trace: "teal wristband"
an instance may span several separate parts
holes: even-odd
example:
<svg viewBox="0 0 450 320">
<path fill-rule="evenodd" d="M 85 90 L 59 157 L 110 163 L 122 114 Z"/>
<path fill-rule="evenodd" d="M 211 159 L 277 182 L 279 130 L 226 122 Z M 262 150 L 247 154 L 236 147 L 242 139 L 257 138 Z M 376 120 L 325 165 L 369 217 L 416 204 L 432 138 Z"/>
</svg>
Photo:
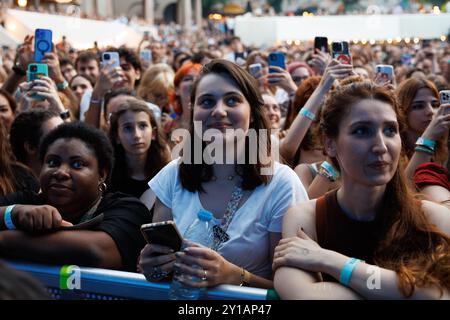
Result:
<svg viewBox="0 0 450 320">
<path fill-rule="evenodd" d="M 434 152 L 428 148 L 427 147 L 423 147 L 418 145 L 418 146 L 415 147 L 415 151 L 420 152 L 422 152 L 430 155 L 434 155 Z"/>
<path fill-rule="evenodd" d="M 326 161 L 324 161 L 323 163 L 322 161 L 321 167 L 329 174 L 330 178 L 330 180 L 335 181 L 336 181 L 339 176 L 339 174 L 333 167 L 333 166 Z"/>
<path fill-rule="evenodd" d="M 422 146 L 428 148 L 432 151 L 434 151 L 435 150 L 436 142 L 432 140 L 421 137 L 419 137 L 416 142 L 417 147 L 418 146 Z"/>
<path fill-rule="evenodd" d="M 354 268 L 361 260 L 354 258 L 349 258 L 344 265 L 341 271 L 339 280 L 342 285 L 348 286 Z"/>
<path fill-rule="evenodd" d="M 313 121 L 314 121 L 316 116 L 311 112 L 304 108 L 302 108 L 299 113 L 303 116 Z"/>
<path fill-rule="evenodd" d="M 66 89 L 69 85 L 70 84 L 66 81 L 68 80 L 65 80 L 61 83 L 57 83 L 56 86 L 58 90 L 62 90 Z"/>
<path fill-rule="evenodd" d="M 4 221 L 5 225 L 8 230 L 13 230 L 17 229 L 13 222 L 12 223 L 11 213 L 15 205 L 9 205 L 11 206 L 7 206 L 4 213 Z"/>
</svg>

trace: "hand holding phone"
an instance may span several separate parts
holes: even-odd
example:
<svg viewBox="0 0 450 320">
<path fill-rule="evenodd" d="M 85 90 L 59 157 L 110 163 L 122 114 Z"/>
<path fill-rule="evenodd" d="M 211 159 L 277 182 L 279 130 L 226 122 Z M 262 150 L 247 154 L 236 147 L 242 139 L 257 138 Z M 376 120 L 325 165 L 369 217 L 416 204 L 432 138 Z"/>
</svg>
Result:
<svg viewBox="0 0 450 320">
<path fill-rule="evenodd" d="M 350 65 L 351 63 L 351 55 L 350 55 L 348 42 L 344 41 L 340 42 L 333 42 L 332 45 L 332 57 L 341 63 Z"/>
<path fill-rule="evenodd" d="M 36 29 L 35 31 L 34 46 L 34 58 L 35 62 L 41 62 L 45 54 L 49 52 L 52 52 L 52 31 L 48 29 Z"/>
<path fill-rule="evenodd" d="M 392 65 L 377 65 L 376 68 L 377 77 L 379 77 L 381 81 L 386 82 L 393 82 L 394 70 Z"/>
<path fill-rule="evenodd" d="M 118 52 L 106 52 L 102 53 L 102 63 L 101 61 L 102 68 L 103 68 L 108 65 L 112 68 L 115 68 L 120 67 L 120 58 Z"/>
<path fill-rule="evenodd" d="M 48 65 L 44 64 L 33 63 L 28 65 L 27 78 L 27 82 L 31 82 L 45 76 L 46 77 L 48 77 Z M 35 94 L 31 94 L 30 97 L 37 100 L 43 100 L 46 98 L 45 97 Z M 32 90 L 32 87 L 29 89 Z"/>
<path fill-rule="evenodd" d="M 258 78 L 261 77 L 262 73 L 262 64 L 260 63 L 254 63 L 249 66 L 249 72 L 254 78 Z"/>
<path fill-rule="evenodd" d="M 175 252 L 180 251 L 183 239 L 181 235 L 176 226 L 174 221 L 169 220 L 167 221 L 159 222 L 155 223 L 145 224 L 141 226 L 141 231 L 144 237 L 149 244 L 153 244 L 165 246 L 171 248 Z"/>
<path fill-rule="evenodd" d="M 450 90 L 443 90 L 439 92 L 440 102 L 441 105 L 447 104 L 449 105 L 446 109 L 444 113 L 445 114 L 449 114 L 450 112 Z"/>
<path fill-rule="evenodd" d="M 277 71 L 273 69 L 272 69 L 269 67 L 275 66 L 279 67 L 283 69 L 286 69 L 285 61 L 285 57 L 283 53 L 281 52 L 271 52 L 268 57 L 269 69 L 269 73 L 276 73 Z"/>
<path fill-rule="evenodd" d="M 327 37 L 315 37 L 314 44 L 314 48 L 318 50 L 319 51 L 327 53 L 329 52 L 328 39 Z"/>
</svg>

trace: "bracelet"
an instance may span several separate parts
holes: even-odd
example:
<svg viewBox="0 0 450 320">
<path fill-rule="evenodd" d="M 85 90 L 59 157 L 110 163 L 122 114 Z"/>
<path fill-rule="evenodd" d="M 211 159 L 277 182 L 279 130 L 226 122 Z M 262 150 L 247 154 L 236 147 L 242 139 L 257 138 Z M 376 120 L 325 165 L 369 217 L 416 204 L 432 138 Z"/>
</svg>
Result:
<svg viewBox="0 0 450 320">
<path fill-rule="evenodd" d="M 316 117 L 315 114 L 304 108 L 302 108 L 299 113 L 301 115 L 311 120 L 312 121 L 314 121 Z"/>
<path fill-rule="evenodd" d="M 13 230 L 17 229 L 13 222 L 11 217 L 11 213 L 15 206 L 16 206 L 15 204 L 13 205 L 7 206 L 4 213 L 4 221 L 5 225 L 8 230 Z"/>
<path fill-rule="evenodd" d="M 339 176 L 339 174 L 333 167 L 333 166 L 326 161 L 323 161 L 321 165 L 318 173 L 328 179 L 332 182 L 335 182 Z"/>
<path fill-rule="evenodd" d="M 422 152 L 427 154 L 430 155 L 434 155 L 434 152 L 431 150 L 429 148 L 418 145 L 417 145 L 414 150 L 418 152 Z"/>
<path fill-rule="evenodd" d="M 241 282 L 239 286 L 250 286 L 250 273 L 248 271 L 243 268 L 242 267 L 241 274 Z"/>
<path fill-rule="evenodd" d="M 432 140 L 426 138 L 420 137 L 419 137 L 416 142 L 416 146 L 420 146 L 425 147 L 431 150 L 431 151 L 435 151 L 436 142 Z"/>
<path fill-rule="evenodd" d="M 349 258 L 344 265 L 340 273 L 340 277 L 339 282 L 343 285 L 348 286 L 354 268 L 358 263 L 363 261 L 355 258 Z"/>
<path fill-rule="evenodd" d="M 58 90 L 65 90 L 69 85 L 70 84 L 66 81 L 68 80 L 65 80 L 61 83 L 57 83 L 56 86 Z"/>
<path fill-rule="evenodd" d="M 91 98 L 90 102 L 91 104 L 100 105 L 103 103 L 103 99 L 96 100 L 96 99 Z"/>
</svg>

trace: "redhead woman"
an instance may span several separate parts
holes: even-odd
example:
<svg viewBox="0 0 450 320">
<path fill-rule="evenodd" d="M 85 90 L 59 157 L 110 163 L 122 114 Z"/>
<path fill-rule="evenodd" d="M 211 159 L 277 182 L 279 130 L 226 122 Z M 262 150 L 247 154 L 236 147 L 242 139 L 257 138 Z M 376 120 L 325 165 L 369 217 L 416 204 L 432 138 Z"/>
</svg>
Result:
<svg viewBox="0 0 450 320">
<path fill-rule="evenodd" d="M 325 150 L 341 173 L 341 187 L 320 198 L 291 208 L 283 220 L 283 237 L 276 249 L 274 259 L 275 287 L 282 299 L 449 299 L 450 277 L 450 212 L 447 208 L 431 202 L 421 200 L 414 196 L 404 175 L 404 169 L 399 160 L 402 146 L 400 135 L 403 123 L 394 94 L 385 88 L 375 86 L 370 82 L 356 82 L 336 90 L 324 107 L 321 123 L 325 136 Z"/>
</svg>

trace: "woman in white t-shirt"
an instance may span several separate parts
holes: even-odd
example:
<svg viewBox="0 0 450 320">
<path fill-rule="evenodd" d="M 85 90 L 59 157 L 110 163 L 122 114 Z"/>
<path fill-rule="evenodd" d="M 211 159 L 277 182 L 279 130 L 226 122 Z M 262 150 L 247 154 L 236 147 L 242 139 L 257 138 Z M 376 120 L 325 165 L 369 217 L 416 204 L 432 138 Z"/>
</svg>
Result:
<svg viewBox="0 0 450 320">
<path fill-rule="evenodd" d="M 174 254 L 167 246 L 147 245 L 141 253 L 139 267 L 149 281 L 155 281 L 167 278 L 173 270 L 176 258 L 176 267 L 180 272 L 202 278 L 201 282 L 193 282 L 184 277 L 179 278 L 187 285 L 204 287 L 222 284 L 247 285 L 265 288 L 273 288 L 272 262 L 274 249 L 281 237 L 281 222 L 284 214 L 290 206 L 308 200 L 307 194 L 296 174 L 288 167 L 276 162 L 267 152 L 271 147 L 268 121 L 262 110 L 264 103 L 255 80 L 245 70 L 226 60 L 215 60 L 205 66 L 194 85 L 191 97 L 193 124 L 189 133 L 192 138 L 186 141 L 183 157 L 172 161 L 149 182 L 150 192 L 156 195 L 153 222 L 174 220 L 182 235 L 196 217 L 199 210 L 204 209 L 212 212 L 219 225 L 229 238 L 217 245 L 217 251 L 199 246 L 190 242 L 188 249 Z M 223 143 L 223 149 L 208 153 L 217 143 Z M 192 268 L 195 263 L 202 268 Z M 268 138 L 259 140 L 264 135 Z M 206 138 L 212 135 L 213 139 Z"/>
</svg>

